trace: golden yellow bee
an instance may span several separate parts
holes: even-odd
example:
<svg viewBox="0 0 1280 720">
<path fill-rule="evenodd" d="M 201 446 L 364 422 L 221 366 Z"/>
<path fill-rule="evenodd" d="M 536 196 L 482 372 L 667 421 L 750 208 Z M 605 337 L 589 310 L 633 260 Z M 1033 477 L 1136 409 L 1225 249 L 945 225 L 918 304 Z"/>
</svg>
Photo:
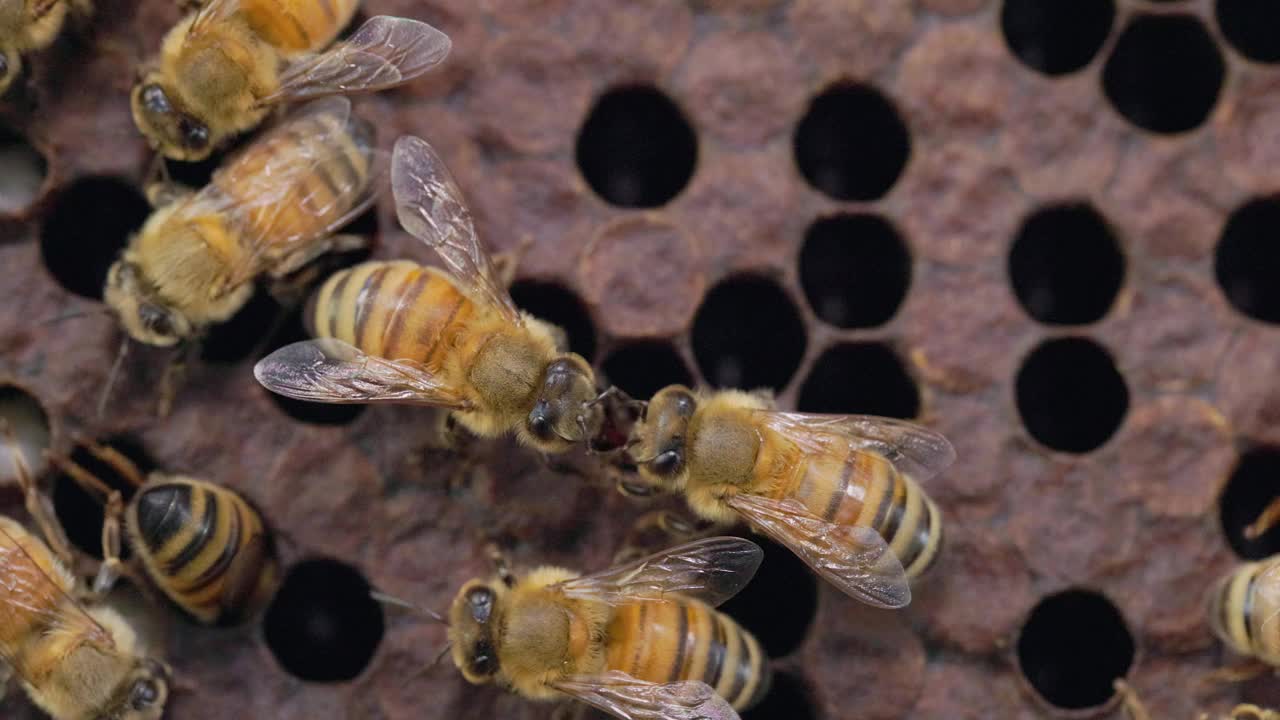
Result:
<svg viewBox="0 0 1280 720">
<path fill-rule="evenodd" d="M 1221 679 L 1243 680 L 1280 666 L 1280 554 L 1260 561 L 1243 563 L 1213 586 L 1208 593 L 1207 606 L 1208 623 L 1215 635 L 1232 650 L 1246 658 L 1246 662 L 1235 668 L 1229 668 L 1219 672 Z"/>
<path fill-rule="evenodd" d="M 372 127 L 352 114 L 346 98 L 330 98 L 307 104 L 285 122 L 256 140 L 215 172 L 208 186 L 197 192 L 182 192 L 160 184 L 149 191 L 159 206 L 109 270 L 103 297 L 131 338 L 150 345 L 167 346 L 198 337 L 207 326 L 229 319 L 253 294 L 253 280 L 264 273 L 277 278 L 289 274 L 324 252 L 364 244 L 362 239 L 333 234 L 373 202 L 376 172 Z"/>
<path fill-rule="evenodd" d="M 1116 679 L 1114 683 L 1115 688 L 1121 699 L 1123 708 L 1129 720 L 1152 720 L 1151 716 L 1139 697 L 1130 685 L 1122 679 Z M 1280 712 L 1264 708 L 1251 704 L 1239 704 L 1233 708 L 1228 716 L 1222 716 L 1222 720 L 1280 720 Z M 1200 713 L 1196 720 L 1211 720 L 1208 713 Z"/>
<path fill-rule="evenodd" d="M 313 333 L 321 338 L 283 347 L 256 364 L 255 375 L 267 389 L 301 400 L 340 403 L 416 403 L 448 408 L 464 427 L 483 437 L 515 431 L 521 441 L 549 454 L 595 438 L 605 420 L 593 373 L 586 359 L 557 347 L 557 329 L 517 309 L 476 236 L 469 213 L 448 170 L 427 143 L 415 137 L 401 137 L 392 155 L 392 183 L 401 225 L 438 252 L 447 269 L 426 268 L 409 262 L 370 262 L 336 273 L 319 291 L 309 317 Z"/>
<path fill-rule="evenodd" d="M 247 620 L 265 605 L 278 585 L 278 563 L 266 524 L 255 508 L 234 491 L 213 483 L 185 476 L 152 473 L 145 479 L 133 461 L 111 448 L 90 443 L 85 448 L 137 489 L 126 507 L 120 493 L 68 458 L 50 454 L 50 461 L 89 491 L 107 501 L 103 535 L 104 561 L 94 585 L 95 593 L 106 593 L 124 568 L 120 558 L 120 531 L 122 522 L 129 543 L 151 583 L 194 620 L 208 625 L 228 625 Z"/>
<path fill-rule="evenodd" d="M 586 577 L 558 567 L 540 567 L 518 578 L 501 568 L 496 578 L 466 582 L 454 599 L 447 618 L 452 659 L 466 680 L 474 684 L 497 682 L 532 700 L 575 699 L 629 720 L 686 719 L 731 720 L 760 700 L 769 689 L 771 676 L 766 657 L 756 639 L 727 616 L 713 609 L 747 584 L 763 557 L 759 546 L 740 538 L 716 537 L 687 544 Z"/>
<path fill-rule="evenodd" d="M 0 5 L 0 94 L 5 93 L 22 71 L 22 56 L 27 53 L 43 49 L 53 43 L 70 15 L 88 16 L 92 11 L 92 0 L 4 0 Z"/>
<path fill-rule="evenodd" d="M 877 607 L 903 607 L 910 602 L 909 580 L 920 576 L 936 561 L 942 542 L 941 512 L 917 485 L 954 461 L 954 449 L 943 436 L 909 422 L 870 416 L 808 414 L 776 411 L 767 397 L 738 391 L 700 392 L 674 385 L 659 391 L 650 401 L 632 431 L 629 451 L 644 481 L 682 493 L 694 513 L 705 520 L 727 524 L 740 518 L 793 551 L 822 577 L 847 594 Z"/>
<path fill-rule="evenodd" d="M 426 23 L 381 15 L 370 19 L 349 39 L 322 53 L 355 13 L 359 0 L 205 0 L 200 8 L 178 23 L 165 37 L 159 56 L 144 69 L 130 96 L 135 123 L 154 148 L 168 158 L 189 161 L 202 160 L 229 137 L 257 126 L 275 105 L 325 95 L 385 89 L 410 81 L 441 62 L 450 50 L 450 38 Z"/>
</svg>

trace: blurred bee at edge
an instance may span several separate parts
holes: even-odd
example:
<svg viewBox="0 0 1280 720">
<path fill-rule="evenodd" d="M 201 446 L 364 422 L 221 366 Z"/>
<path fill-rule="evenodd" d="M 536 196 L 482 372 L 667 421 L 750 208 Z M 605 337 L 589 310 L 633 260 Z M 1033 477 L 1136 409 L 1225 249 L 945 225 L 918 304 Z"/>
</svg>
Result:
<svg viewBox="0 0 1280 720">
<path fill-rule="evenodd" d="M 92 0 L 0 0 L 0 95 L 4 94 L 23 70 L 23 55 L 46 48 L 51 45 L 61 31 L 70 16 L 88 17 L 93 11 Z"/>
</svg>

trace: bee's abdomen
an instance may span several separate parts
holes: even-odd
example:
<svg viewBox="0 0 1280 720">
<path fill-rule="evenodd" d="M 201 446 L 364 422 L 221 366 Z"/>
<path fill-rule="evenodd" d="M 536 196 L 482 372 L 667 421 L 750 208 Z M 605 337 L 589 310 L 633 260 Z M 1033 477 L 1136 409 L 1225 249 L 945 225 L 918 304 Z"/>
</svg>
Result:
<svg viewBox="0 0 1280 720">
<path fill-rule="evenodd" d="M 241 11 L 254 32 L 269 44 L 286 53 L 319 51 L 328 46 L 342 29 L 349 23 L 359 4 L 359 0 L 243 0 Z"/>
<path fill-rule="evenodd" d="M 351 344 L 372 355 L 394 359 L 412 359 L 430 367 L 438 367 L 474 313 L 476 308 L 443 274 L 407 261 L 373 262 L 361 264 L 332 275 L 320 289 L 308 314 L 308 328 L 314 336 L 335 338 Z"/>
<path fill-rule="evenodd" d="M 638 679 L 659 683 L 693 680 L 702 680 L 739 710 L 752 706 L 764 696 L 770 686 L 770 673 L 767 659 L 756 639 L 728 617 L 699 602 L 683 599 L 664 601 L 639 601 L 620 606 L 610 625 L 606 663 L 608 669 L 622 671 Z"/>
</svg>

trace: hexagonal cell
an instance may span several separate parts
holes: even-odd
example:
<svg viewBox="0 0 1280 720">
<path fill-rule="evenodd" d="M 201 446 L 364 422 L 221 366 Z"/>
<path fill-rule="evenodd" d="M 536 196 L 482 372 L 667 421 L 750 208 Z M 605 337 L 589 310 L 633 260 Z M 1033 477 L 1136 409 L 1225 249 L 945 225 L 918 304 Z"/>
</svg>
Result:
<svg viewBox="0 0 1280 720">
<path fill-rule="evenodd" d="M 641 399 L 648 398 L 667 385 L 678 384 L 689 386 L 693 384 L 693 376 L 678 352 L 670 343 L 662 341 L 632 343 L 621 347 L 610 353 L 602 363 L 603 373 L 611 384 L 615 385 L 634 398 Z"/>
<path fill-rule="evenodd" d="M 1092 591 L 1071 589 L 1044 598 L 1031 612 L 1021 630 L 1017 645 L 1018 667 L 1032 688 L 1048 703 L 1061 709 L 1078 709 L 1095 707 L 1106 703 L 1114 694 L 1113 681 L 1125 677 L 1132 665 L 1135 653 L 1134 640 L 1120 611 L 1105 597 Z"/>
<path fill-rule="evenodd" d="M 1015 294 L 1025 310 L 1035 319 L 1049 324 L 1084 324 L 1100 320 L 1112 306 L 1124 277 L 1125 261 L 1117 242 L 1104 218 L 1088 203 L 1069 203 L 1042 208 L 1026 219 L 1017 234 L 1009 255 L 1008 271 Z"/>
<path fill-rule="evenodd" d="M 842 328 L 874 327 L 888 322 L 901 306 L 911 281 L 911 259 L 903 241 L 893 226 L 881 216 L 866 214 L 845 214 L 821 219 L 810 226 L 800 253 L 800 279 L 807 298 L 816 315 L 829 323 Z"/>
<path fill-rule="evenodd" d="M 14 215 L 24 211 L 40 196 L 48 170 L 47 160 L 21 135 L 7 127 L 0 127 L 0 214 Z"/>
<path fill-rule="evenodd" d="M 1225 225 L 1215 253 L 1214 271 L 1218 283 L 1227 299 L 1237 310 L 1255 319 L 1270 323 L 1280 323 L 1280 289 L 1274 281 L 1280 269 L 1280 249 L 1274 241 L 1280 231 L 1280 198 L 1262 198 L 1250 201 L 1233 212 Z"/>
<path fill-rule="evenodd" d="M 820 356 L 802 385 L 797 405 L 800 411 L 821 413 L 866 414 L 909 419 L 918 416 L 920 408 L 920 397 L 915 383 L 894 351 L 883 343 L 867 342 L 841 344 L 828 349 Z"/>
<path fill-rule="evenodd" d="M 0 420 L 8 425 L 16 442 L 16 449 L 0 436 L 0 482 L 7 484 L 16 481 L 15 452 L 20 454 L 22 460 L 33 477 L 40 477 L 46 464 L 43 454 L 50 446 L 52 432 L 49 415 L 38 398 L 19 385 L 3 382 L 0 386 Z"/>
<path fill-rule="evenodd" d="M 52 498 L 55 514 L 72 544 L 87 554 L 98 559 L 102 558 L 102 532 L 105 509 L 104 499 L 86 490 L 68 475 L 60 470 L 52 479 Z M 84 445 L 78 445 L 71 451 L 70 460 L 84 468 L 112 488 L 120 491 L 126 504 L 137 488 L 111 466 L 96 457 Z M 156 469 L 156 464 L 138 441 L 127 435 L 105 439 L 101 444 L 122 454 L 134 463 L 144 475 Z M 122 556 L 127 557 L 131 555 L 127 542 L 122 544 Z"/>
<path fill-rule="evenodd" d="M 384 633 L 384 618 L 381 606 L 370 595 L 370 586 L 358 569 L 330 557 L 303 560 L 290 568 L 263 618 L 263 635 L 268 648 L 285 671 L 304 681 L 331 683 L 352 680 L 362 673 L 375 653 Z"/>
<path fill-rule="evenodd" d="M 510 288 L 510 295 L 518 307 L 540 319 L 553 324 L 566 332 L 569 348 L 591 362 L 595 355 L 597 345 L 595 328 L 587 310 L 575 293 L 556 283 L 530 280 L 521 280 Z"/>
<path fill-rule="evenodd" d="M 1001 10 L 1001 29 L 1006 43 L 1013 54 L 1027 66 L 1047 75 L 1062 75 L 1082 69 L 1092 61 L 1109 35 L 1116 13 L 1114 0 L 1005 0 Z"/>
<path fill-rule="evenodd" d="M 1157 133 L 1179 133 L 1196 128 L 1205 121 L 1217 101 L 1224 80 L 1225 70 L 1223 57 L 1202 23 L 1194 16 L 1181 14 L 1155 15 L 1137 15 L 1122 31 L 1103 70 L 1103 87 L 1106 96 L 1119 114 L 1138 127 Z"/>
<path fill-rule="evenodd" d="M 766 696 L 754 707 L 739 714 L 743 720 L 773 720 L 777 718 L 786 718 L 790 720 L 812 720 L 818 716 L 811 697 L 811 691 L 801 678 L 786 672 L 775 672 L 772 678 L 772 684 Z"/>
<path fill-rule="evenodd" d="M 101 300 L 108 269 L 128 242 L 130 235 L 138 230 L 152 211 L 145 198 L 133 185 L 119 178 L 99 176 L 81 178 L 66 186 L 57 194 L 48 210 L 41 232 L 41 246 L 43 262 L 50 275 L 67 291 L 86 298 Z"/>
<path fill-rule="evenodd" d="M 280 410 L 293 419 L 304 423 L 318 425 L 345 425 L 353 422 L 367 409 L 367 405 L 312 402 L 294 399 L 260 388 Z M 292 343 L 310 339 L 311 335 L 306 329 L 303 318 L 303 308 L 294 308 L 283 320 L 274 334 L 260 345 L 259 359 L 279 348 Z"/>
<path fill-rule="evenodd" d="M 794 652 L 803 642 L 817 610 L 817 580 L 808 567 L 788 549 L 759 536 L 752 536 L 751 540 L 761 546 L 764 551 L 765 559 L 755 577 L 745 588 L 719 608 L 754 635 L 770 658 L 781 658 Z"/>
<path fill-rule="evenodd" d="M 693 173 L 698 155 L 697 138 L 685 115 L 675 103 L 658 89 L 646 86 L 631 86 L 612 89 L 596 101 L 579 132 L 576 147 L 577 164 L 589 186 L 608 203 L 623 207 L 656 207 L 666 204 L 683 190 Z"/>
<path fill-rule="evenodd" d="M 906 125 L 892 102 L 876 89 L 867 85 L 837 85 L 826 90 L 813 100 L 795 129 L 794 148 L 796 163 L 802 175 L 812 186 L 836 200 L 847 201 L 868 201 L 877 199 L 888 193 L 902 173 L 910 153 L 911 142 Z"/>
<path fill-rule="evenodd" d="M 1102 346 L 1087 338 L 1072 337 L 1049 340 L 1036 347 L 1024 359 L 1015 381 L 1016 402 L 1021 420 L 1032 437 L 1047 448 L 1072 453 L 1087 453 L 1103 445 L 1118 429 L 1128 409 L 1129 391 L 1110 354 Z"/>
<path fill-rule="evenodd" d="M 1280 36 L 1275 31 L 1280 25 L 1280 5 L 1264 0 L 1216 0 L 1215 13 L 1219 28 L 1227 41 L 1237 52 L 1252 61 L 1264 63 L 1280 63 Z"/>
<path fill-rule="evenodd" d="M 1259 560 L 1280 552 L 1280 528 L 1272 527 L 1256 537 L 1246 536 L 1246 530 L 1272 502 L 1280 500 L 1280 483 L 1276 482 L 1280 474 L 1280 449 L 1269 447 L 1251 449 L 1241 456 L 1218 500 L 1220 522 L 1228 544 L 1239 557 L 1249 560 Z"/>
<path fill-rule="evenodd" d="M 767 387 L 780 391 L 789 381 L 796 370 L 804 353 L 806 338 L 804 325 L 791 299 L 776 283 L 764 277 L 744 275 L 727 278 L 707 292 L 695 316 L 692 331 L 692 342 L 695 359 L 704 377 L 715 386 L 751 389 Z"/>
</svg>

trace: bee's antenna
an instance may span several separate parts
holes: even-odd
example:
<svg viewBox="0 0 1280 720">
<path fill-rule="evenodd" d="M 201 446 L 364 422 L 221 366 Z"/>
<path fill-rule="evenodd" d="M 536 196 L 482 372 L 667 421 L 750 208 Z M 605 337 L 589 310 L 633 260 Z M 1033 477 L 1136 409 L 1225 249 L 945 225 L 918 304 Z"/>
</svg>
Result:
<svg viewBox="0 0 1280 720">
<path fill-rule="evenodd" d="M 67 320 L 99 315 L 108 315 L 113 312 L 108 308 L 95 308 L 89 309 L 70 311 L 53 316 L 38 322 L 39 325 L 44 325 L 55 324 Z"/>
<path fill-rule="evenodd" d="M 96 416 L 99 420 L 104 416 L 106 405 L 111 393 L 111 390 L 126 357 L 129 343 L 129 339 L 126 337 L 122 339 L 120 347 L 109 373 L 107 381 L 100 396 L 96 411 Z"/>
<path fill-rule="evenodd" d="M 431 665 L 433 667 L 441 662 L 449 653 L 451 649 L 451 642 L 446 642 L 434 660 Z"/>
<path fill-rule="evenodd" d="M 447 626 L 449 625 L 448 620 L 436 612 L 416 605 L 404 600 L 381 592 L 376 590 L 370 590 L 370 597 L 376 601 L 385 604 L 412 610 L 425 616 L 440 624 Z"/>
</svg>

